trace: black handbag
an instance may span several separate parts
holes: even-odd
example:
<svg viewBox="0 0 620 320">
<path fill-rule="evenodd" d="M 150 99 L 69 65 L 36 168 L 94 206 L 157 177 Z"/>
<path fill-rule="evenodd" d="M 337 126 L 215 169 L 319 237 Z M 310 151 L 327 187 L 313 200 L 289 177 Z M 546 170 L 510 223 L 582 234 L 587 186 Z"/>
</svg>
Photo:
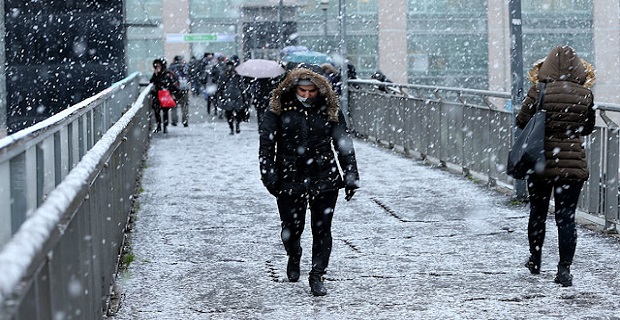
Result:
<svg viewBox="0 0 620 320">
<path fill-rule="evenodd" d="M 525 179 L 530 175 L 534 173 L 542 173 L 545 168 L 545 158 L 544 154 L 545 148 L 545 128 L 546 112 L 542 109 L 543 105 L 545 90 L 545 83 L 541 83 L 540 95 L 536 112 L 516 139 L 508 155 L 507 174 L 516 179 Z"/>
</svg>

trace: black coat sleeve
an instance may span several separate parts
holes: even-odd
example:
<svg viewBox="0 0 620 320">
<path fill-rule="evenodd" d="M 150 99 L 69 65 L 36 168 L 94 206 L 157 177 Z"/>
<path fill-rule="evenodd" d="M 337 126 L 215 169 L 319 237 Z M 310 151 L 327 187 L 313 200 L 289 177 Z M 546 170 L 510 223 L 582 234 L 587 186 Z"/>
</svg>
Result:
<svg viewBox="0 0 620 320">
<path fill-rule="evenodd" d="M 356 157 L 352 138 L 348 129 L 346 123 L 343 113 L 339 110 L 339 119 L 338 123 L 334 125 L 332 132 L 332 136 L 334 143 L 334 148 L 336 152 L 341 169 L 343 170 L 345 187 L 351 189 L 355 189 L 359 188 L 359 174 L 356 161 Z"/>
<path fill-rule="evenodd" d="M 263 120 L 260 125 L 259 130 L 259 165 L 262 183 L 268 188 L 275 188 L 278 184 L 278 176 L 276 162 L 276 152 L 279 124 L 279 116 L 270 111 L 266 111 Z"/>
</svg>

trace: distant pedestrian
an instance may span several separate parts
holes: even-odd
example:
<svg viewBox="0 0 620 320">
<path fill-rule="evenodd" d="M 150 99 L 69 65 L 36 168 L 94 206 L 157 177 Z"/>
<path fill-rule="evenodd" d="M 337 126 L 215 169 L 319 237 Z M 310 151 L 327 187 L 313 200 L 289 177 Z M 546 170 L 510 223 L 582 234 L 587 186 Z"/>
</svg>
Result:
<svg viewBox="0 0 620 320">
<path fill-rule="evenodd" d="M 190 81 L 191 85 L 191 91 L 193 95 L 197 96 L 201 94 L 201 85 L 200 81 L 201 71 L 201 63 L 196 57 L 192 55 L 188 64 L 189 68 Z"/>
<path fill-rule="evenodd" d="M 344 187 L 347 201 L 350 201 L 359 185 L 359 179 L 353 142 L 347 129 L 344 116 L 339 108 L 337 96 L 326 78 L 308 69 L 300 68 L 291 71 L 273 92 L 270 103 L 270 107 L 265 114 L 259 130 L 259 157 L 261 180 L 269 192 L 276 197 L 281 223 L 281 238 L 288 256 L 287 275 L 290 282 L 298 281 L 300 274 L 300 261 L 302 254 L 300 239 L 305 226 L 306 212 L 309 206 L 313 241 L 312 248 L 312 266 L 309 275 L 309 283 L 312 294 L 320 297 L 327 293 L 323 280 L 328 264 L 332 248 L 331 225 L 339 190 Z M 339 167 L 343 170 L 344 178 L 340 172 Z"/>
<path fill-rule="evenodd" d="M 225 65 L 223 74 L 218 77 L 219 81 L 217 97 L 218 100 L 217 105 L 224 113 L 230 128 L 230 134 L 240 133 L 240 124 L 244 119 L 247 109 L 248 101 L 246 87 L 244 80 L 235 70 L 235 65 L 233 61 L 228 61 Z"/>
<path fill-rule="evenodd" d="M 177 106 L 171 109 L 172 126 L 176 126 L 178 122 L 178 111 L 180 108 L 182 115 L 182 123 L 184 127 L 188 127 L 189 113 L 189 97 L 191 86 L 189 65 L 185 61 L 182 55 L 175 56 L 172 64 L 170 65 L 169 70 L 175 74 L 179 82 L 179 89 L 176 94 Z"/>
<path fill-rule="evenodd" d="M 341 91 L 342 81 L 340 73 L 338 69 L 334 67 L 331 63 L 325 63 L 320 66 L 323 71 L 323 72 L 331 84 L 333 89 L 336 94 L 340 96 L 341 95 Z"/>
<path fill-rule="evenodd" d="M 207 106 L 207 113 L 210 115 L 212 106 L 214 110 L 214 114 L 218 114 L 215 107 L 215 96 L 217 89 L 217 84 L 215 83 L 211 73 L 213 68 L 217 61 L 213 53 L 205 52 L 200 62 L 200 83 L 204 87 L 202 92 L 206 102 Z"/>
<path fill-rule="evenodd" d="M 254 107 L 256 112 L 257 118 L 258 128 L 262 122 L 264 114 L 268 107 L 269 103 L 270 95 L 272 91 L 278 84 L 280 79 L 274 78 L 260 78 L 251 80 L 250 84 L 252 100 L 252 104 Z"/>
<path fill-rule="evenodd" d="M 528 233 L 530 257 L 526 266 L 532 274 L 540 274 L 541 255 L 545 233 L 545 224 L 552 194 L 555 201 L 555 219 L 558 230 L 559 261 L 554 281 L 566 287 L 572 285 L 572 277 L 570 270 L 576 248 L 577 236 L 575 222 L 575 213 L 581 189 L 589 175 L 582 137 L 591 133 L 595 125 L 595 112 L 593 108 L 593 95 L 589 88 L 593 84 L 594 74 L 592 66 L 580 58 L 571 46 L 559 46 L 552 49 L 544 60 L 536 64 L 530 72 L 530 78 L 534 83 L 529 90 L 516 119 L 516 125 L 523 129 L 536 111 L 537 102 L 540 98 L 541 86 L 545 85 L 542 109 L 546 111 L 545 136 L 545 153 L 546 165 L 543 172 L 533 174 L 527 179 L 530 208 L 530 215 L 528 225 Z"/>
<path fill-rule="evenodd" d="M 167 64 L 165 59 L 155 59 L 153 62 L 154 71 L 149 82 L 153 84 L 152 99 L 152 107 L 154 111 L 154 116 L 156 120 L 157 126 L 154 132 L 157 133 L 162 130 L 162 115 L 163 117 L 163 132 L 167 134 L 168 118 L 168 114 L 169 108 L 162 108 L 159 103 L 158 94 L 158 90 L 169 90 L 173 98 L 178 92 L 178 81 L 174 73 L 167 70 Z"/>
</svg>

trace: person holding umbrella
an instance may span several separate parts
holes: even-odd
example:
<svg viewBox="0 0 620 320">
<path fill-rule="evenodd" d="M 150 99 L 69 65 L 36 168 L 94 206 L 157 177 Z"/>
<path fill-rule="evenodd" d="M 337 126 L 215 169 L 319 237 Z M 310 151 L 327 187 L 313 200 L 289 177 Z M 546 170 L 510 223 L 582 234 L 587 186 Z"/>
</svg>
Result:
<svg viewBox="0 0 620 320">
<path fill-rule="evenodd" d="M 269 99 L 271 91 L 275 88 L 280 81 L 281 75 L 285 73 L 285 70 L 276 62 L 272 60 L 258 59 L 250 59 L 238 65 L 235 69 L 237 73 L 251 80 L 250 81 L 250 88 L 252 95 L 252 103 L 256 109 L 258 126 L 262 123 L 263 116 L 269 104 Z"/>
<path fill-rule="evenodd" d="M 299 68 L 291 71 L 272 93 L 270 105 L 259 128 L 259 163 L 262 182 L 271 195 L 275 196 L 281 221 L 281 239 L 288 256 L 287 275 L 290 282 L 298 281 L 300 274 L 300 263 L 302 252 L 300 241 L 305 223 L 306 212 L 309 206 L 313 241 L 312 248 L 312 266 L 308 277 L 311 293 L 316 296 L 322 296 L 327 294 L 323 278 L 326 272 L 332 247 L 331 225 L 339 190 L 344 187 L 347 201 L 351 200 L 360 183 L 353 142 L 347 128 L 344 116 L 339 107 L 338 99 L 327 79 L 321 75 L 306 68 Z"/>
</svg>

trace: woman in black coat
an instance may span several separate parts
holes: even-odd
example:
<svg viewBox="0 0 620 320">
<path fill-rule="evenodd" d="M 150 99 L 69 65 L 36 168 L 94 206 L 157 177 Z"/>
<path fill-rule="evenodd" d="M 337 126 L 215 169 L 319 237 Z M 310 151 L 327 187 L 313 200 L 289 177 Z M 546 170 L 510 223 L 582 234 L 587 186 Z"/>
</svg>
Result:
<svg viewBox="0 0 620 320">
<path fill-rule="evenodd" d="M 158 90 L 169 90 L 173 98 L 179 91 L 179 87 L 178 80 L 174 73 L 167 69 L 167 62 L 163 59 L 155 59 L 153 62 L 154 71 L 150 79 L 150 83 L 153 83 L 152 102 L 152 106 L 157 125 L 156 129 L 154 131 L 156 134 L 162 130 L 162 113 L 163 115 L 163 132 L 167 134 L 168 116 L 169 108 L 162 108 L 159 103 L 158 94 Z"/>
<path fill-rule="evenodd" d="M 273 92 L 270 102 L 270 108 L 265 114 L 259 129 L 260 138 L 259 157 L 262 182 L 270 193 L 276 197 L 281 221 L 281 238 L 288 256 L 287 274 L 289 281 L 294 282 L 298 280 L 300 273 L 300 262 L 302 251 L 300 240 L 304 227 L 307 208 L 310 207 L 313 240 L 312 251 L 312 268 L 309 274 L 309 283 L 313 295 L 320 296 L 327 294 L 322 278 L 326 272 L 332 247 L 331 224 L 339 189 L 345 187 L 346 201 L 350 200 L 359 186 L 359 177 L 352 139 L 348 132 L 344 116 L 338 107 L 338 99 L 326 78 L 310 70 L 302 68 L 292 70 Z"/>
</svg>

